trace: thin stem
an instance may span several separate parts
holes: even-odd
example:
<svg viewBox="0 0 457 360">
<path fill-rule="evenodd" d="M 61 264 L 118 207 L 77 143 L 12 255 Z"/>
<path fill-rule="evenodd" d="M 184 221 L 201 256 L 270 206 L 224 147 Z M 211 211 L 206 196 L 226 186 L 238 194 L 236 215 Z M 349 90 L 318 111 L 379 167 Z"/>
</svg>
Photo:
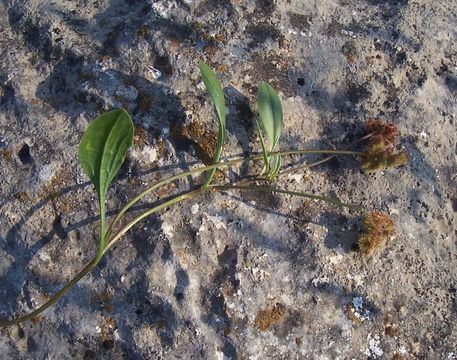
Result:
<svg viewBox="0 0 457 360">
<path fill-rule="evenodd" d="M 111 223 L 107 231 L 106 236 L 108 240 L 111 236 L 114 229 L 114 226 L 127 211 L 140 200 L 147 195 L 156 189 L 162 186 L 177 180 L 196 174 L 204 172 L 210 170 L 215 169 L 219 167 L 228 166 L 242 162 L 247 160 L 244 158 L 239 158 L 221 163 L 211 165 L 204 167 L 194 169 L 184 172 L 178 174 L 167 178 L 162 180 L 155 183 L 135 197 L 121 209 Z"/>
<path fill-rule="evenodd" d="M 337 155 L 331 155 L 319 160 L 312 163 L 306 164 L 288 169 L 278 173 L 278 175 L 283 175 L 294 172 L 300 170 L 316 166 L 326 162 L 334 158 Z M 344 146 L 343 150 L 348 149 L 365 140 L 372 136 L 375 133 L 370 133 L 354 141 L 345 147 Z M 362 155 L 362 153 L 359 154 Z"/>
<path fill-rule="evenodd" d="M 211 186 L 211 188 L 218 190 L 231 190 L 235 189 L 242 190 L 250 190 L 263 192 L 278 193 L 307 198 L 326 202 L 341 207 L 347 208 L 358 211 L 364 211 L 363 208 L 353 204 L 344 203 L 337 199 L 333 198 L 324 197 L 322 196 L 293 191 L 285 190 L 271 187 L 259 186 L 232 185 L 231 185 L 223 185 L 219 186 Z"/>
<path fill-rule="evenodd" d="M 353 155 L 360 156 L 364 154 L 363 152 L 354 151 L 346 150 L 325 150 L 318 149 L 314 150 L 292 150 L 282 151 L 270 152 L 269 155 L 290 155 L 311 154 L 323 154 L 344 155 Z M 256 159 L 260 158 L 260 156 L 255 156 Z M 249 158 L 244 158 L 247 159 L 251 159 Z"/>
<path fill-rule="evenodd" d="M 216 152 L 213 163 L 216 164 L 220 162 L 220 158 L 222 154 L 223 146 L 225 135 L 225 127 L 220 124 L 219 128 L 217 145 L 216 146 Z M 207 189 L 211 182 L 217 169 L 218 168 L 214 168 L 210 170 L 208 177 L 204 184 L 202 185 L 202 189 Z"/>
<path fill-rule="evenodd" d="M 36 317 L 47 309 L 54 304 L 72 288 L 76 285 L 76 283 L 96 267 L 99 261 L 96 256 L 71 280 L 60 290 L 56 293 L 45 303 L 35 310 L 28 314 L 24 316 L 15 319 L 9 320 L 0 320 L 0 327 L 4 327 L 13 325 L 18 324 Z"/>
<path fill-rule="evenodd" d="M 182 201 L 188 199 L 192 198 L 206 191 L 208 191 L 201 188 L 196 189 L 198 190 L 194 190 L 175 197 L 169 200 L 146 211 L 135 218 L 128 223 L 115 234 L 104 249 L 104 253 L 105 253 L 131 228 L 140 221 L 156 212 L 157 212 L 174 204 Z"/>
<path fill-rule="evenodd" d="M 106 213 L 105 200 L 104 198 L 100 198 L 100 205 L 99 203 L 100 211 L 100 222 L 99 227 L 100 237 L 100 241 L 101 247 L 104 247 L 105 234 L 106 226 Z"/>
<path fill-rule="evenodd" d="M 160 205 L 153 207 L 130 222 L 125 226 L 113 237 L 112 241 L 106 244 L 101 253 L 101 258 L 98 254 L 71 280 L 60 290 L 56 293 L 45 303 L 37 309 L 26 315 L 12 320 L 0 320 L 0 327 L 4 327 L 21 323 L 34 318 L 43 312 L 58 301 L 63 296 L 76 285 L 78 281 L 82 279 L 86 275 L 96 267 L 100 260 L 113 245 L 134 225 L 146 217 L 171 205 L 195 196 L 203 191 L 199 189 L 178 196 Z"/>
<path fill-rule="evenodd" d="M 103 255 L 103 249 L 105 248 L 107 239 L 105 230 L 106 228 L 106 217 L 105 198 L 100 196 L 99 200 L 100 214 L 99 235 L 99 248 L 96 256 L 97 262 L 98 263 L 102 259 Z"/>
<path fill-rule="evenodd" d="M 221 167 L 225 167 L 247 161 L 255 161 L 263 158 L 263 155 L 255 155 L 249 157 L 233 159 L 215 164 L 190 170 L 167 178 L 157 182 L 142 192 L 134 198 L 120 210 L 109 226 L 106 235 L 106 239 L 110 239 L 115 225 L 128 210 L 145 196 L 160 187 L 176 180 L 181 179 L 196 174 L 204 172 Z M 270 155 L 290 155 L 313 154 L 351 155 L 355 155 L 359 156 L 363 154 L 355 151 L 341 150 L 291 150 L 287 151 L 283 151 L 271 152 Z"/>
<path fill-rule="evenodd" d="M 45 303 L 37 309 L 26 315 L 12 320 L 0 320 L 0 327 L 8 326 L 18 324 L 24 321 L 32 319 L 40 314 L 54 304 L 72 288 L 86 275 L 95 268 L 101 259 L 106 253 L 127 231 L 144 218 L 171 205 L 196 196 L 204 192 L 206 189 L 200 188 L 180 195 L 152 208 L 133 219 L 122 228 L 110 239 L 114 225 L 128 209 L 146 195 L 157 188 L 173 181 L 179 179 L 195 174 L 218 168 L 232 165 L 245 161 L 251 161 L 262 159 L 263 155 L 257 155 L 246 158 L 239 158 L 208 166 L 191 170 L 183 173 L 172 176 L 156 183 L 144 191 L 127 204 L 119 213 L 112 222 L 106 233 L 104 235 L 105 220 L 104 203 L 100 206 L 101 214 L 100 229 L 103 239 L 97 255 L 71 280 Z M 221 190 L 240 189 L 268 192 L 280 193 L 310 198 L 325 201 L 343 207 L 359 210 L 360 208 L 350 204 L 346 204 L 334 199 L 297 192 L 266 187 L 256 186 L 227 185 L 223 186 L 211 186 L 207 189 Z M 307 154 L 322 153 L 338 155 L 338 154 L 359 155 L 362 153 L 352 151 L 338 150 L 291 150 L 293 151 L 273 152 L 269 155 L 284 155 Z"/>
</svg>

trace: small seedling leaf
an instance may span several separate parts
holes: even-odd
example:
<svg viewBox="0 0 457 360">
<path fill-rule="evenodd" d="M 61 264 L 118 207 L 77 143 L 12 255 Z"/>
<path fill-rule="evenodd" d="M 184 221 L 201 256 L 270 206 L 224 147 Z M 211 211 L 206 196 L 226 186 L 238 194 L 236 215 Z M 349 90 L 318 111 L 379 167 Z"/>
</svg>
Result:
<svg viewBox="0 0 457 360">
<path fill-rule="evenodd" d="M 79 157 L 80 163 L 84 171 L 88 175 L 95 187 L 100 200 L 104 200 L 107 191 L 109 186 L 119 170 L 125 158 L 128 148 L 132 146 L 134 128 L 131 118 L 125 110 L 121 109 L 108 112 L 96 118 L 88 127 L 81 140 L 79 148 Z"/>
<path fill-rule="evenodd" d="M 219 121 L 219 125 L 225 130 L 226 124 L 225 99 L 221 84 L 217 77 L 216 73 L 206 64 L 200 61 L 200 70 L 202 78 L 206 88 L 212 99 L 214 103 L 218 117 Z"/>
<path fill-rule="evenodd" d="M 225 100 L 223 91 L 220 83 L 215 73 L 209 66 L 202 62 L 199 63 L 200 70 L 204 84 L 214 103 L 218 117 L 219 123 L 218 139 L 216 147 L 215 157 L 214 158 L 213 163 L 219 162 L 222 153 L 225 135 L 226 123 Z M 205 188 L 209 185 L 213 178 L 215 173 L 216 169 L 210 171 L 208 178 L 203 186 Z"/>
<path fill-rule="evenodd" d="M 283 127 L 283 113 L 280 99 L 274 90 L 272 86 L 265 82 L 264 82 L 259 86 L 258 97 L 258 110 L 262 126 L 269 140 L 269 152 L 273 151 L 279 140 Z"/>
</svg>

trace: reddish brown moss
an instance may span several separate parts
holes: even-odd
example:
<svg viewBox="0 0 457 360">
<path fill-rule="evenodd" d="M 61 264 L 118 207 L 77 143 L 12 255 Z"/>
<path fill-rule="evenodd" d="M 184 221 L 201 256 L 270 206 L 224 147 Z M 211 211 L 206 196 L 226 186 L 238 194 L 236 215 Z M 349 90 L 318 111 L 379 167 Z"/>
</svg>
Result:
<svg viewBox="0 0 457 360">
<path fill-rule="evenodd" d="M 59 169 L 49 182 L 44 185 L 40 190 L 37 195 L 40 199 L 48 197 L 52 198 L 56 198 L 60 193 L 63 188 L 71 182 L 71 174 L 64 169 Z"/>
<path fill-rule="evenodd" d="M 150 110 L 154 104 L 154 98 L 152 95 L 143 93 L 144 92 L 139 92 L 138 100 L 138 107 L 141 112 L 146 112 Z"/>
<path fill-rule="evenodd" d="M 395 229 L 393 221 L 387 214 L 376 211 L 364 214 L 363 225 L 363 232 L 360 237 L 358 242 L 360 250 L 366 255 L 368 256 L 372 255 L 375 251 L 380 249 L 395 233 Z"/>
<path fill-rule="evenodd" d="M 140 146 L 148 144 L 149 140 L 149 136 L 148 132 L 142 127 L 137 125 L 135 127 L 134 135 L 134 139 L 133 143 L 134 147 L 140 147 Z"/>
<path fill-rule="evenodd" d="M 404 355 L 398 354 L 394 354 L 392 358 L 392 360 L 405 360 L 407 359 Z"/>
<path fill-rule="evenodd" d="M 348 304 L 346 308 L 345 315 L 346 313 L 347 318 L 357 325 L 361 324 L 362 322 L 361 318 L 358 316 L 354 307 L 352 304 Z"/>
<path fill-rule="evenodd" d="M 147 38 L 147 37 L 149 34 L 149 28 L 146 26 L 144 25 L 140 27 L 137 32 L 138 37 L 143 38 Z"/>
<path fill-rule="evenodd" d="M 216 68 L 217 72 L 224 73 L 226 73 L 228 69 L 228 66 L 225 64 L 218 64 Z"/>
<path fill-rule="evenodd" d="M 2 156 L 5 161 L 6 162 L 11 163 L 13 159 L 12 152 L 12 151 L 8 149 L 4 149 L 0 151 L 0 155 Z"/>
<path fill-rule="evenodd" d="M 212 63 L 214 58 L 219 51 L 220 49 L 217 47 L 209 45 L 205 45 L 203 49 L 203 52 L 207 55 L 208 63 Z"/>
<path fill-rule="evenodd" d="M 102 319 L 104 320 L 100 326 L 100 340 L 106 344 L 112 340 L 114 336 L 114 331 L 115 331 L 117 327 L 116 322 L 114 317 L 107 317 Z"/>
<path fill-rule="evenodd" d="M 393 325 L 387 325 L 385 328 L 385 332 L 388 336 L 393 337 L 394 337 L 398 336 L 399 332 L 399 330 L 397 326 Z"/>
<path fill-rule="evenodd" d="M 175 125 L 170 128 L 170 134 L 173 139 L 184 143 L 191 144 L 194 148 L 198 157 L 199 157 L 206 166 L 212 164 L 215 152 L 217 141 L 217 134 L 207 130 L 205 127 L 196 122 L 193 122 L 185 126 L 179 125 Z"/>
<path fill-rule="evenodd" d="M 275 303 L 277 304 L 271 309 L 265 310 L 260 310 L 257 314 L 255 320 L 255 324 L 259 330 L 263 331 L 267 331 L 270 327 L 280 322 L 283 318 L 286 312 L 285 306 L 279 303 Z"/>
<path fill-rule="evenodd" d="M 161 198 L 163 198 L 171 195 L 173 190 L 175 190 L 176 186 L 174 183 L 170 183 L 162 186 L 156 191 L 157 195 Z"/>
<path fill-rule="evenodd" d="M 397 167 L 406 164 L 408 160 L 408 154 L 404 151 L 397 151 L 399 136 L 398 130 L 395 124 L 389 123 L 385 123 L 378 119 L 369 119 L 367 125 L 367 132 L 371 135 L 368 141 L 367 147 L 363 156 L 362 157 L 362 168 L 368 170 L 375 170 L 392 167 Z"/>
<path fill-rule="evenodd" d="M 14 194 L 14 197 L 22 203 L 30 203 L 32 200 L 30 196 L 27 192 L 19 192 Z"/>
<path fill-rule="evenodd" d="M 43 322 L 43 318 L 42 317 L 38 315 L 39 316 L 34 316 L 31 320 L 33 323 L 37 325 L 42 323 Z"/>
</svg>

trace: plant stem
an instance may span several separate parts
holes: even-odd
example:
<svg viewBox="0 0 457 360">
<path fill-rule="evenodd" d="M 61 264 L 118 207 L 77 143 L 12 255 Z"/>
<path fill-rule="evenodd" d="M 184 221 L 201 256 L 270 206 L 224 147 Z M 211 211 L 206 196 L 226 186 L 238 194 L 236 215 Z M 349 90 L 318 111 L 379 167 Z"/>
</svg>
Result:
<svg viewBox="0 0 457 360">
<path fill-rule="evenodd" d="M 319 165 L 328 161 L 332 159 L 337 155 L 335 153 L 334 155 L 328 156 L 322 159 L 312 163 L 308 164 L 303 164 L 303 165 L 284 170 L 284 171 L 278 173 L 278 175 L 283 175 L 294 172 L 299 170 L 308 168 Z M 372 136 L 375 133 L 370 133 L 354 141 L 342 149 L 343 150 L 348 149 L 365 140 Z M 362 155 L 361 152 L 360 155 Z"/>
<path fill-rule="evenodd" d="M 96 267 L 99 261 L 97 257 L 94 257 L 81 271 L 60 290 L 56 293 L 45 303 L 35 310 L 28 314 L 24 316 L 15 319 L 9 320 L 0 320 L 0 327 L 4 327 L 13 325 L 18 324 L 36 317 L 58 301 L 67 292 L 76 285 L 76 283 Z"/>
<path fill-rule="evenodd" d="M 115 234 L 106 246 L 104 250 L 105 254 L 125 233 L 137 223 L 152 214 L 181 201 L 192 198 L 208 190 L 206 190 L 200 187 L 196 190 L 190 191 L 175 197 L 166 202 L 156 206 L 146 211 L 135 218 L 128 223 Z"/>
<path fill-rule="evenodd" d="M 246 161 L 255 161 L 263 158 L 263 154 L 242 158 L 237 158 L 211 165 L 190 170 L 167 178 L 155 183 L 134 198 L 120 210 L 111 223 L 106 233 L 106 240 L 107 238 L 109 243 L 115 225 L 129 209 L 145 196 L 160 187 L 179 179 L 192 175 L 218 168 L 237 164 Z M 355 151 L 341 150 L 291 150 L 287 151 L 270 152 L 270 155 L 292 155 L 315 154 L 349 155 L 355 155 L 359 156 L 363 154 Z"/>
<path fill-rule="evenodd" d="M 201 188 L 178 196 L 164 203 L 150 209 L 130 222 L 119 231 L 113 238 L 111 242 L 106 244 L 101 253 L 101 258 L 98 253 L 81 271 L 60 290 L 56 293 L 45 303 L 35 310 L 28 314 L 18 318 L 10 320 L 0 320 L 0 327 L 4 327 L 21 323 L 34 318 L 43 312 L 58 301 L 63 296 L 76 285 L 76 283 L 96 267 L 100 260 L 113 245 L 134 225 L 146 217 L 171 205 L 195 196 L 201 193 Z"/>
<path fill-rule="evenodd" d="M 215 185 L 210 187 L 217 190 L 231 190 L 235 189 L 240 190 L 250 190 L 263 192 L 278 193 L 307 198 L 326 202 L 341 207 L 348 208 L 354 210 L 363 212 L 365 210 L 361 207 L 353 204 L 344 203 L 339 200 L 334 198 L 330 198 L 317 195 L 309 194 L 303 192 L 299 192 L 280 189 L 271 187 L 261 186 L 232 185 Z"/>
<path fill-rule="evenodd" d="M 261 173 L 262 174 L 268 174 L 270 171 L 270 167 L 268 154 L 266 150 L 265 143 L 263 138 L 262 131 L 258 122 L 256 118 L 256 120 L 257 130 L 259 134 L 260 141 L 262 152 L 264 164 L 264 168 Z"/>
<path fill-rule="evenodd" d="M 97 264 L 99 263 L 103 256 L 103 250 L 106 246 L 106 234 L 105 230 L 106 226 L 106 215 L 105 198 L 100 196 L 99 200 L 100 214 L 99 235 L 99 246 L 98 251 L 96 257 Z"/>
<path fill-rule="evenodd" d="M 159 187 L 176 180 L 195 174 L 211 170 L 236 164 L 241 162 L 262 159 L 263 155 L 256 155 L 246 158 L 239 158 L 195 169 L 175 175 L 160 181 L 154 184 L 133 199 L 122 209 L 111 223 L 105 234 L 105 208 L 104 201 L 100 203 L 100 246 L 96 256 L 71 280 L 45 303 L 31 313 L 15 319 L 9 320 L 0 320 L 0 327 L 8 326 L 18 324 L 24 321 L 32 319 L 40 314 L 54 304 L 72 288 L 86 275 L 95 268 L 101 259 L 106 253 L 127 231 L 144 218 L 157 212 L 171 205 L 196 196 L 204 192 L 212 189 L 221 191 L 233 189 L 248 190 L 279 193 L 304 197 L 325 201 L 343 207 L 360 210 L 360 208 L 350 204 L 346 204 L 334 199 L 304 193 L 266 187 L 256 186 L 229 185 L 217 186 L 210 186 L 206 189 L 202 187 L 177 196 L 165 202 L 150 209 L 133 219 L 122 228 L 111 238 L 115 223 L 119 220 L 126 211 L 137 202 L 146 195 Z M 360 152 L 341 150 L 290 150 L 292 151 L 273 152 L 268 155 L 286 155 L 309 154 L 319 153 L 337 155 L 361 155 Z"/>
</svg>

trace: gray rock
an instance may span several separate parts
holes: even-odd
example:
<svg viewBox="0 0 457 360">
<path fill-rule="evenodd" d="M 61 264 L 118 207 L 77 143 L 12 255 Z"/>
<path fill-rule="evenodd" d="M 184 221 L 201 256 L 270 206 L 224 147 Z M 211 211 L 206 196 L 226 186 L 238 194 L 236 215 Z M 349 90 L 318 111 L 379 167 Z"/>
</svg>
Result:
<svg viewBox="0 0 457 360">
<path fill-rule="evenodd" d="M 177 0 L 137 1 L 72 1 L 6 0 L 0 3 L 0 282 L 0 317 L 8 317 L 28 313 L 57 291 L 96 254 L 98 224 L 96 194 L 77 162 L 78 143 L 90 120 L 108 109 L 124 107 L 131 113 L 136 126 L 135 146 L 108 194 L 109 212 L 120 208 L 147 185 L 201 161 L 202 151 L 218 130 L 214 109 L 201 84 L 197 61 L 203 60 L 217 70 L 228 104 L 226 156 L 260 150 L 254 124 L 258 84 L 268 80 L 281 96 L 286 121 L 280 148 L 341 148 L 363 135 L 367 118 L 380 118 L 396 124 L 401 134 L 401 147 L 410 154 L 410 163 L 402 168 L 371 173 L 362 171 L 356 158 L 340 157 L 320 166 L 280 179 L 275 186 L 332 197 L 389 213 L 396 223 L 396 237 L 369 259 L 354 250 L 360 230 L 360 214 L 292 197 L 242 192 L 210 193 L 175 205 L 135 226 L 115 247 L 100 264 L 69 293 L 35 321 L 0 330 L 0 358 L 201 359 L 325 359 L 395 358 L 449 359 L 457 352 L 456 284 L 457 246 L 455 113 L 456 109 L 456 1 L 452 1 L 310 0 L 183 1 Z M 203 182 L 204 176 L 181 180 L 148 196 L 143 207 Z M 218 181 L 232 181 L 257 167 L 232 167 Z M 311 162 L 321 157 L 311 156 L 304 159 Z M 130 220 L 138 211 L 126 215 Z"/>
</svg>

